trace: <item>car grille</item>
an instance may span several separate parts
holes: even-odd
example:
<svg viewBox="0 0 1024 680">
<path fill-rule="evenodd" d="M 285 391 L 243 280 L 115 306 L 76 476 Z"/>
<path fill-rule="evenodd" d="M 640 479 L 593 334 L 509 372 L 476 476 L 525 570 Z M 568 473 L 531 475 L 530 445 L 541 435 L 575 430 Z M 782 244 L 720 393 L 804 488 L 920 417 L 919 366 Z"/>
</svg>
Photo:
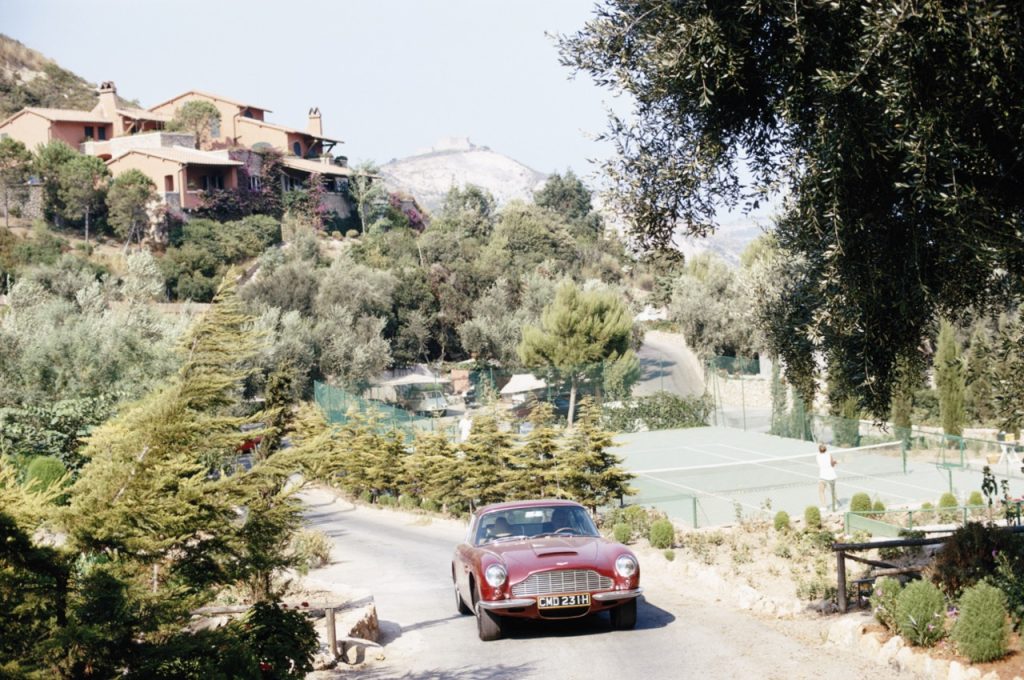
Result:
<svg viewBox="0 0 1024 680">
<path fill-rule="evenodd" d="M 604 577 L 592 570 L 557 570 L 536 573 L 511 588 L 513 596 L 527 596 L 608 590 L 614 586 L 611 578 Z"/>
</svg>

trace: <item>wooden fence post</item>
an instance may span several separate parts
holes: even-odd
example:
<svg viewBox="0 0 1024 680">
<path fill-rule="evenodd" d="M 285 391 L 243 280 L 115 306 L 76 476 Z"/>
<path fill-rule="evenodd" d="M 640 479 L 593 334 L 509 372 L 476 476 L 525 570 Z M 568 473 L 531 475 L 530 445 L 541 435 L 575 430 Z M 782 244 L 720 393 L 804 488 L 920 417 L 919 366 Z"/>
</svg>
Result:
<svg viewBox="0 0 1024 680">
<path fill-rule="evenodd" d="M 845 561 L 845 555 L 844 551 L 840 550 L 836 552 L 837 564 L 837 600 L 838 608 L 840 613 L 846 613 L 847 609 L 846 584 Z"/>
<path fill-rule="evenodd" d="M 328 646 L 332 656 L 336 658 L 338 654 L 335 619 L 335 610 L 332 606 L 325 609 L 327 635 L 328 637 Z"/>
</svg>

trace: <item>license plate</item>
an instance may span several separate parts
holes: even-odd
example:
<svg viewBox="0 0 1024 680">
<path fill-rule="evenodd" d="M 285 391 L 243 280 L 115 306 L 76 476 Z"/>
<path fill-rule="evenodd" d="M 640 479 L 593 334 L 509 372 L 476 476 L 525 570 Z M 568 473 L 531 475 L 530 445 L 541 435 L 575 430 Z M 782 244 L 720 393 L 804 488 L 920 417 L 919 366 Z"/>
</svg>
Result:
<svg viewBox="0 0 1024 680">
<path fill-rule="evenodd" d="M 574 594 L 543 596 L 538 597 L 538 607 L 543 609 L 590 606 L 590 593 L 580 593 Z"/>
</svg>

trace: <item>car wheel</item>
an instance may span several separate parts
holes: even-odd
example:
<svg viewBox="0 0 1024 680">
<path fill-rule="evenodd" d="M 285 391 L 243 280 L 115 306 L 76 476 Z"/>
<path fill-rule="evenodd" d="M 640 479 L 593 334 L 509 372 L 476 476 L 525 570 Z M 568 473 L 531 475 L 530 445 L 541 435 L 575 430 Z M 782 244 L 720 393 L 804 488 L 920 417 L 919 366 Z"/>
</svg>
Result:
<svg viewBox="0 0 1024 680">
<path fill-rule="evenodd" d="M 457 583 L 453 583 L 454 587 L 455 600 L 458 613 L 462 615 L 468 615 L 472 613 L 472 611 L 466 604 L 459 591 Z"/>
<path fill-rule="evenodd" d="M 493 641 L 501 638 L 502 632 L 500 617 L 492 612 L 483 608 L 478 606 L 477 611 L 478 634 L 482 641 Z"/>
<path fill-rule="evenodd" d="M 626 630 L 635 628 L 637 617 L 637 599 L 634 598 L 610 610 L 609 615 L 612 628 L 616 630 Z"/>
</svg>

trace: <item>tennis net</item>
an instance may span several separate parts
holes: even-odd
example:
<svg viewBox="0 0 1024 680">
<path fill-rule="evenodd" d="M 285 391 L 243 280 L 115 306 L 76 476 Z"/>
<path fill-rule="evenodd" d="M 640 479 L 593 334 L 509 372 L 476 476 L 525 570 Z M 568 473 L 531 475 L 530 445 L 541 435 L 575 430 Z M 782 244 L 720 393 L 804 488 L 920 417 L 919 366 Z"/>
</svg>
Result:
<svg viewBox="0 0 1024 680">
<path fill-rule="evenodd" d="M 819 477 L 816 453 L 804 454 L 705 464 L 685 467 L 675 467 L 632 470 L 633 474 L 669 482 L 678 489 L 719 494 L 740 493 L 817 484 Z M 844 480 L 906 474 L 904 445 L 901 440 L 851 448 L 829 450 L 838 463 L 838 472 Z"/>
</svg>

